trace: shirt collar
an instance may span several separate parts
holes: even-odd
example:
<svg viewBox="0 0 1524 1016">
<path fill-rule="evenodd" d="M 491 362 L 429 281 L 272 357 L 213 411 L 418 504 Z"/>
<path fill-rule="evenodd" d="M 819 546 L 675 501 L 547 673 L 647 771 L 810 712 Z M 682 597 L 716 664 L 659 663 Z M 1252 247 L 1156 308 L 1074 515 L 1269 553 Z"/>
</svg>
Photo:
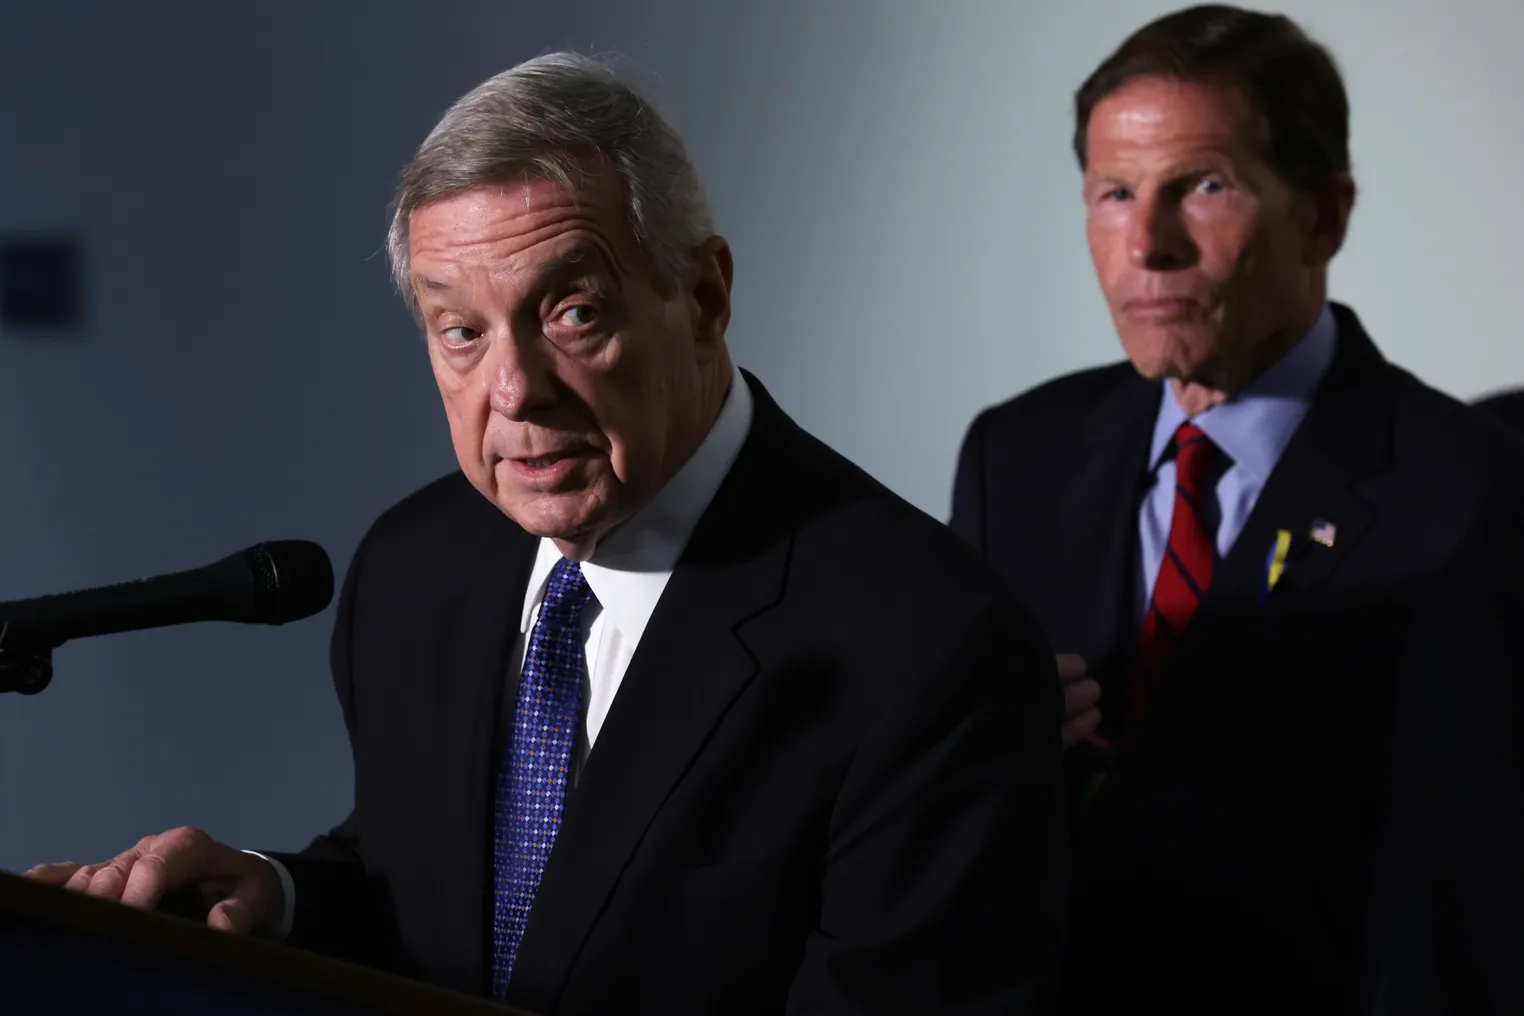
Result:
<svg viewBox="0 0 1524 1016">
<path fill-rule="evenodd" d="M 1233 463 L 1260 482 L 1266 481 L 1305 414 L 1334 356 L 1338 340 L 1336 320 L 1326 304 L 1311 330 L 1277 362 L 1264 371 L 1233 399 L 1207 410 L 1192 420 Z M 1172 386 L 1166 383 L 1153 433 L 1149 469 L 1156 470 L 1169 448 L 1171 439 L 1180 425 L 1190 419 L 1179 405 Z"/>
<path fill-rule="evenodd" d="M 718 490 L 749 434 L 753 413 L 753 397 L 739 367 L 734 367 L 729 392 L 713 427 L 689 459 L 652 499 L 625 520 L 581 567 L 600 606 L 623 635 L 639 639 L 693 531 Z M 563 556 L 551 539 L 540 540 L 521 617 L 520 632 L 528 632 L 534 609 L 542 598 L 550 573 Z"/>
</svg>

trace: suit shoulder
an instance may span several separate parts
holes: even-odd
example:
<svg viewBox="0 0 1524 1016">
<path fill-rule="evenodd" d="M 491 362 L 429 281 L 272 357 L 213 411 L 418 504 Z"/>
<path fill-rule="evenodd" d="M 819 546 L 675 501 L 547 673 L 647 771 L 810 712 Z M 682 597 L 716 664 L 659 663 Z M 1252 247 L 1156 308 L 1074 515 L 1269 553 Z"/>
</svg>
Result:
<svg viewBox="0 0 1524 1016">
<path fill-rule="evenodd" d="M 1496 419 L 1500 420 L 1512 427 L 1524 430 L 1524 389 L 1496 393 L 1476 402 L 1476 408 Z"/>
<path fill-rule="evenodd" d="M 910 503 L 854 463 L 815 438 L 808 438 L 814 449 L 812 471 L 824 480 L 819 489 L 834 492 L 815 500 L 798 532 L 802 554 L 811 569 L 853 579 L 863 595 L 886 600 L 920 603 L 916 610 L 962 610 L 977 602 L 1003 610 L 1017 606 L 1009 589 L 985 559 L 943 522 Z"/>
<path fill-rule="evenodd" d="M 366 533 L 357 556 L 362 553 L 371 561 L 381 558 L 412 562 L 410 566 L 426 570 L 431 566 L 471 558 L 485 546 L 501 538 L 527 535 L 475 489 L 460 471 L 455 471 L 431 482 L 403 498 L 381 513 Z"/>
<path fill-rule="evenodd" d="M 1038 424 L 1049 426 L 1081 419 L 1089 409 L 1119 386 L 1138 380 L 1138 374 L 1128 361 L 1078 371 L 1046 381 L 1007 400 L 987 408 L 978 414 L 972 429 L 982 429 L 991 433 L 999 433 Z"/>
<path fill-rule="evenodd" d="M 398 533 L 436 527 L 440 518 L 459 512 L 464 508 L 476 509 L 476 503 L 485 501 L 459 470 L 429 482 L 384 510 L 372 525 L 372 532 L 390 536 Z"/>
<path fill-rule="evenodd" d="M 902 498 L 842 456 L 821 444 L 806 470 L 817 489 L 792 532 L 788 585 L 794 617 L 829 618 L 828 622 L 803 624 L 791 638 L 843 647 L 866 696 L 878 702 L 895 687 L 934 685 L 943 689 L 979 685 L 1010 690 L 1005 679 L 1018 670 L 1025 675 L 1040 675 L 1053 653 L 1036 611 L 970 544 L 944 523 Z M 992 669 L 955 665 L 952 661 L 983 657 L 988 653 Z"/>
<path fill-rule="evenodd" d="M 1475 402 L 1479 410 L 1524 426 L 1524 388 L 1514 388 L 1506 391 L 1497 391 Z"/>
<path fill-rule="evenodd" d="M 1391 366 L 1389 370 L 1395 386 L 1400 448 L 1399 455 L 1451 474 L 1468 474 L 1487 486 L 1494 481 L 1515 487 L 1524 482 L 1524 443 L 1517 434 L 1493 416 L 1431 387 L 1403 368 Z"/>
</svg>

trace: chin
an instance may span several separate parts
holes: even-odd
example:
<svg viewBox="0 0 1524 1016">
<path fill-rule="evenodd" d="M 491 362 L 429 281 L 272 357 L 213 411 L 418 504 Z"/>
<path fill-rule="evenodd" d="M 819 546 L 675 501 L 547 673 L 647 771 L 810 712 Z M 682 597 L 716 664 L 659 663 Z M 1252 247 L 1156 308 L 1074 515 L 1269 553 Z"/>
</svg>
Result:
<svg viewBox="0 0 1524 1016">
<path fill-rule="evenodd" d="M 1181 335 L 1177 329 L 1163 330 L 1149 329 L 1141 334 L 1136 332 L 1123 338 L 1122 345 L 1127 356 L 1139 374 L 1151 380 L 1192 377 L 1205 358 L 1200 353 L 1203 348 L 1210 348 L 1210 342 L 1202 335 Z"/>
<path fill-rule="evenodd" d="M 606 502 L 590 489 L 563 493 L 510 493 L 501 491 L 494 501 L 502 511 L 527 532 L 536 537 L 572 542 L 582 542 L 589 535 L 607 527 L 608 514 Z"/>
<path fill-rule="evenodd" d="M 589 514 L 578 505 L 564 504 L 565 496 L 542 495 L 532 498 L 500 498 L 497 503 L 500 509 L 530 534 L 541 538 L 572 539 L 593 526 L 597 520 L 588 518 Z"/>
</svg>

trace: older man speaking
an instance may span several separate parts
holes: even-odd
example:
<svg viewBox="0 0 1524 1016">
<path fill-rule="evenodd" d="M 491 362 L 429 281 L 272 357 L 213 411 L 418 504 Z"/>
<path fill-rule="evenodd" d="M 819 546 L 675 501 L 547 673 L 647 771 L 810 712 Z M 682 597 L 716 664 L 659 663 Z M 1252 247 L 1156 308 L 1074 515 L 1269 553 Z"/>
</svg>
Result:
<svg viewBox="0 0 1524 1016">
<path fill-rule="evenodd" d="M 250 855 L 188 828 L 150 837 L 106 864 L 40 866 L 33 877 L 146 907 L 186 886 L 200 894 L 212 926 L 273 935 L 550 1013 L 1028 1012 L 1055 962 L 1063 891 L 1058 680 L 1046 640 L 988 567 L 958 539 L 796 426 L 726 351 L 733 263 L 680 137 L 646 101 L 586 59 L 552 54 L 488 79 L 448 111 L 405 170 L 390 237 L 397 280 L 422 325 L 461 468 L 386 511 L 362 541 L 344 583 L 333 642 L 332 671 L 354 748 L 354 811 L 300 854 Z"/>
</svg>

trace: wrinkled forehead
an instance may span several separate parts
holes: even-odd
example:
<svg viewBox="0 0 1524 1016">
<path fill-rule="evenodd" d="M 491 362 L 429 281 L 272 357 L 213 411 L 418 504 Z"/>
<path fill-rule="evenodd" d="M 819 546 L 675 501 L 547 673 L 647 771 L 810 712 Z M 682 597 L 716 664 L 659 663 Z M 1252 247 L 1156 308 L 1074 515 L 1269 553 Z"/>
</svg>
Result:
<svg viewBox="0 0 1524 1016">
<path fill-rule="evenodd" d="M 409 216 L 410 250 L 415 254 L 441 246 L 480 242 L 508 233 L 552 227 L 559 220 L 570 219 L 597 224 L 610 234 L 627 225 L 623 187 L 614 171 L 578 164 L 567 168 L 531 166 L 508 172 L 495 179 L 442 193 L 420 204 Z"/>
<path fill-rule="evenodd" d="M 448 281 L 450 277 L 486 270 L 494 275 L 522 276 L 582 261 L 628 273 L 640 255 L 630 227 L 618 178 L 609 173 L 574 174 L 568 181 L 547 173 L 532 173 L 451 193 L 425 203 L 410 214 L 409 245 L 413 284 L 422 294 L 425 280 Z"/>
</svg>

